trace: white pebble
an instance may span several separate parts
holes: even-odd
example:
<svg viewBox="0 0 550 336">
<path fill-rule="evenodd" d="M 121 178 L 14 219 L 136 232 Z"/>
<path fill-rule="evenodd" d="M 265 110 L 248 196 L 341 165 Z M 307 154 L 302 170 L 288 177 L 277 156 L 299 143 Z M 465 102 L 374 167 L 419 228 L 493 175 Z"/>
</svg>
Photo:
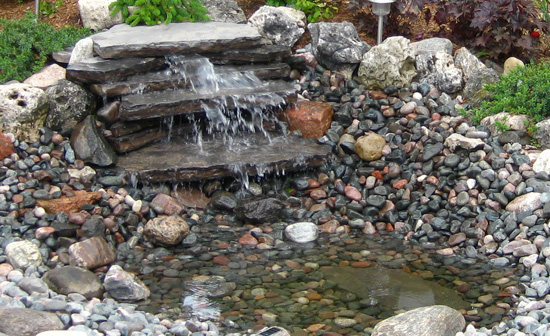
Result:
<svg viewBox="0 0 550 336">
<path fill-rule="evenodd" d="M 413 95 L 413 99 L 420 100 L 422 100 L 423 97 L 421 93 L 419 92 L 415 92 Z"/>
<path fill-rule="evenodd" d="M 45 209 L 42 207 L 35 207 L 34 210 L 34 215 L 39 218 L 40 218 L 47 214 L 46 213 Z"/>
<path fill-rule="evenodd" d="M 133 206 L 136 201 L 129 195 L 127 194 L 124 199 L 126 204 L 131 207 Z"/>
<path fill-rule="evenodd" d="M 142 201 L 140 200 L 136 200 L 138 201 L 135 201 L 131 207 L 132 207 L 132 211 L 136 212 L 140 212 L 142 208 Z"/>
</svg>

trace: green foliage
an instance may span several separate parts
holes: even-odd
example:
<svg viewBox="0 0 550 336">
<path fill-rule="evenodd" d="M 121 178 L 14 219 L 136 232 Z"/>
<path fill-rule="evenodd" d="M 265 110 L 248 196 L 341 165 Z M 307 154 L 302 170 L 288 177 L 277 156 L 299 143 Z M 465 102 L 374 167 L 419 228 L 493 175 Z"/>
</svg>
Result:
<svg viewBox="0 0 550 336">
<path fill-rule="evenodd" d="M 322 19 L 329 19 L 333 17 L 338 8 L 330 4 L 330 0 L 325 1 L 323 0 L 268 0 L 265 4 L 272 6 L 291 6 L 299 10 L 303 11 L 306 16 L 309 22 L 316 22 Z"/>
<path fill-rule="evenodd" d="M 120 11 L 126 23 L 132 26 L 139 24 L 154 25 L 163 23 L 168 24 L 172 22 L 193 21 L 207 21 L 210 19 L 207 15 L 207 9 L 197 0 L 118 0 L 108 5 L 112 16 L 116 15 Z M 138 8 L 130 12 L 129 6 L 134 6 Z"/>
<path fill-rule="evenodd" d="M 58 7 L 59 7 L 63 4 L 63 0 L 56 0 L 56 2 L 55 3 L 51 3 L 44 1 L 40 1 L 39 8 L 40 14 L 44 16 L 48 16 L 53 14 L 57 12 Z"/>
<path fill-rule="evenodd" d="M 519 67 L 513 70 L 507 75 L 502 77 L 501 81 L 487 85 L 486 88 L 491 94 L 491 99 L 483 102 L 480 108 L 472 112 L 475 114 L 496 114 L 504 111 L 517 114 L 524 114 L 530 117 L 534 122 L 538 122 L 546 118 L 550 117 L 550 99 L 547 98 L 550 91 L 550 60 L 538 63 L 532 62 L 524 67 Z"/>
<path fill-rule="evenodd" d="M 541 13 L 541 18 L 546 22 L 550 22 L 550 0 L 533 0 L 534 2 L 537 6 Z"/>
<path fill-rule="evenodd" d="M 500 120 L 496 120 L 494 123 L 494 125 L 497 131 L 501 133 L 506 131 L 510 130 L 510 126 L 504 122 L 506 121 L 507 120 L 502 121 Z"/>
<path fill-rule="evenodd" d="M 0 83 L 12 80 L 22 80 L 40 70 L 45 64 L 52 52 L 61 50 L 72 45 L 82 38 L 92 33 L 89 29 L 70 27 L 66 27 L 58 30 L 46 23 L 35 22 L 35 15 L 28 13 L 23 19 L 13 20 L 0 19 Z"/>
</svg>

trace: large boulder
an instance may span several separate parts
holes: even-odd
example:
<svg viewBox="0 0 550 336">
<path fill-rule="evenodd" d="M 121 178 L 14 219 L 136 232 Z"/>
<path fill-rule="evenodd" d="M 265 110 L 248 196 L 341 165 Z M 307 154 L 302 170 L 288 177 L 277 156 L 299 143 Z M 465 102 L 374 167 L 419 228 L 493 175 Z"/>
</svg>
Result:
<svg viewBox="0 0 550 336">
<path fill-rule="evenodd" d="M 464 82 L 462 70 L 456 66 L 452 53 L 452 43 L 446 39 L 436 38 L 438 39 L 429 39 L 417 42 L 411 44 L 415 55 L 415 62 L 419 82 L 426 82 L 435 86 L 441 91 L 448 93 L 455 93 L 461 90 Z"/>
<path fill-rule="evenodd" d="M 44 274 L 42 279 L 49 287 L 51 289 L 57 293 L 67 295 L 71 293 L 77 293 L 82 295 L 88 299 L 97 298 L 101 298 L 103 291 L 103 287 L 101 282 L 95 274 L 89 270 L 73 266 L 65 266 L 50 270 Z"/>
<path fill-rule="evenodd" d="M 0 309 L 0 333 L 12 336 L 34 336 L 43 331 L 56 330 L 64 330 L 64 325 L 57 315 L 53 313 L 24 308 L 7 308 L 5 309 Z"/>
<path fill-rule="evenodd" d="M 535 140 L 542 146 L 546 147 L 550 147 L 550 119 L 546 119 L 536 124 L 536 132 L 532 135 Z"/>
<path fill-rule="evenodd" d="M 235 0 L 202 0 L 201 2 L 204 7 L 208 10 L 208 15 L 212 21 L 223 22 L 246 23 L 246 17 L 243 11 Z"/>
<path fill-rule="evenodd" d="M 287 7 L 262 6 L 259 10 L 254 13 L 249 19 L 249 24 L 257 28 L 260 34 L 267 39 L 271 41 L 276 45 L 280 45 L 291 48 L 305 32 L 305 26 L 306 18 L 304 13 L 293 8 Z"/>
<path fill-rule="evenodd" d="M 324 22 L 308 24 L 308 28 L 311 36 L 311 44 L 314 56 L 320 64 L 329 69 L 342 74 L 347 78 L 351 78 L 358 64 L 363 59 L 363 55 L 370 49 L 369 45 L 360 39 L 355 27 L 352 23 L 343 21 L 332 23 Z"/>
<path fill-rule="evenodd" d="M 410 45 L 410 41 L 403 37 L 397 36 L 388 38 L 382 43 L 369 50 L 364 56 L 360 64 L 358 71 L 358 76 L 361 82 L 371 89 L 378 88 L 384 88 L 390 85 L 401 87 L 406 87 L 410 86 L 412 80 L 416 75 L 414 52 Z"/>
<path fill-rule="evenodd" d="M 480 106 L 481 102 L 489 98 L 489 92 L 484 87 L 485 84 L 493 83 L 500 80 L 499 74 L 493 69 L 489 68 L 484 64 L 473 54 L 467 49 L 463 47 L 455 52 L 454 62 L 456 67 L 462 70 L 463 75 L 463 79 L 465 83 L 463 91 L 463 95 L 467 100 L 470 105 L 475 107 Z"/>
<path fill-rule="evenodd" d="M 70 134 L 76 125 L 86 117 L 94 112 L 96 107 L 96 101 L 94 95 L 80 86 L 68 80 L 61 80 L 56 85 L 49 87 L 46 91 L 50 99 L 50 107 L 48 115 L 45 121 L 45 126 L 50 128 L 63 134 Z"/>
<path fill-rule="evenodd" d="M 124 23 L 120 12 L 112 18 L 109 7 L 109 5 L 116 0 L 79 0 L 78 4 L 83 26 L 96 31 L 109 28 L 117 24 Z"/>
<path fill-rule="evenodd" d="M 453 47 L 452 42 L 448 39 L 444 38 L 440 38 L 434 37 L 436 38 L 431 38 L 411 43 L 411 46 L 414 52 L 415 56 L 423 54 L 429 54 L 434 55 L 438 52 L 445 52 L 450 55 L 451 55 L 453 51 Z"/>
<path fill-rule="evenodd" d="M 30 85 L 34 87 L 39 88 L 44 90 L 53 85 L 55 85 L 61 80 L 65 79 L 66 75 L 66 70 L 62 67 L 57 64 L 52 64 L 45 67 L 38 72 L 25 79 L 23 83 Z"/>
<path fill-rule="evenodd" d="M 134 275 L 125 271 L 119 265 L 113 265 L 105 275 L 104 284 L 106 291 L 115 299 L 121 301 L 131 301 L 129 302 L 144 300 L 150 296 L 150 291 L 145 284 Z"/>
<path fill-rule="evenodd" d="M 462 90 L 464 83 L 462 70 L 456 67 L 452 56 L 445 53 L 440 52 L 435 55 L 434 69 L 434 73 L 435 85 L 440 91 L 448 93 L 456 93 Z"/>
<path fill-rule="evenodd" d="M 516 131 L 520 133 L 526 132 L 527 129 L 526 126 L 528 123 L 529 119 L 526 115 L 522 115 L 512 114 L 506 112 L 502 112 L 497 114 L 486 117 L 481 120 L 480 124 L 488 127 L 492 135 L 497 135 L 501 133 L 496 126 L 497 122 L 501 123 L 507 126 L 508 129 L 512 131 Z"/>
<path fill-rule="evenodd" d="M 374 336 L 407 336 L 411 335 L 420 336 L 455 336 L 456 333 L 462 331 L 466 325 L 464 317 L 456 310 L 446 306 L 438 305 L 423 307 L 414 309 L 379 322 L 375 327 L 371 335 Z"/>
<path fill-rule="evenodd" d="M 189 233 L 189 226 L 183 218 L 176 216 L 158 216 L 148 221 L 145 226 L 143 232 L 144 236 L 152 243 L 164 246 L 171 246 L 179 244 Z"/>
<path fill-rule="evenodd" d="M 109 145 L 101 132 L 96 125 L 95 119 L 91 116 L 87 116 L 84 120 L 75 126 L 72 132 L 70 142 L 73 149 L 78 158 L 86 162 L 101 166 L 108 166 L 116 164 L 118 158 L 113 150 Z"/>
<path fill-rule="evenodd" d="M 8 85 L 0 85 L 0 129 L 5 133 L 10 132 L 14 134 L 16 138 L 23 141 L 34 142 L 38 141 L 40 136 L 39 131 L 43 126 L 48 112 L 49 104 L 48 98 L 45 92 L 39 88 L 35 88 L 27 84 L 16 83 Z"/>
</svg>

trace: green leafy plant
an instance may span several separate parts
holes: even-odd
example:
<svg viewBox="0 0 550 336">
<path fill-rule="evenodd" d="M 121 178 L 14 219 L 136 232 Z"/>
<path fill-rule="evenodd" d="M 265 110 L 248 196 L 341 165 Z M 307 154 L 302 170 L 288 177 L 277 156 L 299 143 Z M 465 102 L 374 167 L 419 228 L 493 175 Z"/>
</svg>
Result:
<svg viewBox="0 0 550 336">
<path fill-rule="evenodd" d="M 506 131 L 510 130 L 510 126 L 507 124 L 505 122 L 507 118 L 506 117 L 504 121 L 498 120 L 497 119 L 494 123 L 494 125 L 497 131 L 501 133 Z"/>
<path fill-rule="evenodd" d="M 127 24 L 134 26 L 139 24 L 154 25 L 163 23 L 168 24 L 172 22 L 193 21 L 208 21 L 207 10 L 198 0 L 118 0 L 108 5 L 112 16 L 116 15 L 119 11 Z M 133 6 L 137 7 L 131 11 L 130 9 Z"/>
<path fill-rule="evenodd" d="M 335 6 L 330 4 L 330 0 L 326 1 L 322 0 L 268 0 L 265 4 L 272 6 L 291 6 L 299 10 L 303 11 L 306 16 L 309 22 L 316 22 L 322 19 L 329 19 L 333 17 L 335 12 L 339 9 Z"/>
<path fill-rule="evenodd" d="M 547 21 L 545 22 L 550 22 L 550 0 L 533 0 L 536 5 L 540 11 L 542 20 Z"/>
<path fill-rule="evenodd" d="M 550 101 L 547 96 L 550 91 L 550 60 L 537 63 L 532 62 L 524 67 L 519 67 L 513 70 L 507 75 L 502 77 L 501 81 L 487 85 L 486 88 L 491 94 L 491 99 L 483 102 L 480 108 L 472 112 L 478 113 L 496 114 L 504 111 L 517 114 L 524 114 L 531 118 L 535 123 L 544 119 L 550 117 Z"/>
<path fill-rule="evenodd" d="M 54 3 L 47 2 L 42 0 L 39 4 L 39 8 L 40 14 L 44 16 L 48 16 L 53 14 L 56 13 L 58 8 L 63 4 L 63 0 L 56 0 L 56 2 Z"/>
<path fill-rule="evenodd" d="M 60 29 L 56 29 L 52 26 L 46 23 L 36 22 L 34 14 L 29 13 L 22 19 L 13 20 L 0 19 L 0 83 L 12 80 L 22 80 L 36 72 L 44 66 L 52 52 L 61 50 L 72 45 L 82 38 L 91 34 L 91 30 L 84 28 L 67 27 Z"/>
</svg>

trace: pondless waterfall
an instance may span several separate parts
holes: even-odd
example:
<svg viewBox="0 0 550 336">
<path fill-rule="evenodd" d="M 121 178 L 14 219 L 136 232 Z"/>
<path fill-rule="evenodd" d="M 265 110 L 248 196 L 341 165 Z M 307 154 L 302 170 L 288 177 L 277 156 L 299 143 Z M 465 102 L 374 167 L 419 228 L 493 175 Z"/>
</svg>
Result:
<svg viewBox="0 0 550 336">
<path fill-rule="evenodd" d="M 277 121 L 276 114 L 284 107 L 294 103 L 297 98 L 294 85 L 286 81 L 290 71 L 289 65 L 284 63 L 290 56 L 290 49 L 267 45 L 257 32 L 246 25 L 222 23 L 183 23 L 157 27 L 129 27 L 121 25 L 94 36 L 95 50 L 99 57 L 68 66 L 67 78 L 85 84 L 106 102 L 105 107 L 98 115 L 108 126 L 108 142 L 120 155 L 118 165 L 141 181 L 186 181 L 235 175 L 244 179 L 249 175 L 262 175 L 269 172 L 280 172 L 321 165 L 330 154 L 330 148 L 299 137 L 289 137 Z M 133 43 L 134 36 L 140 36 L 140 42 Z"/>
</svg>

